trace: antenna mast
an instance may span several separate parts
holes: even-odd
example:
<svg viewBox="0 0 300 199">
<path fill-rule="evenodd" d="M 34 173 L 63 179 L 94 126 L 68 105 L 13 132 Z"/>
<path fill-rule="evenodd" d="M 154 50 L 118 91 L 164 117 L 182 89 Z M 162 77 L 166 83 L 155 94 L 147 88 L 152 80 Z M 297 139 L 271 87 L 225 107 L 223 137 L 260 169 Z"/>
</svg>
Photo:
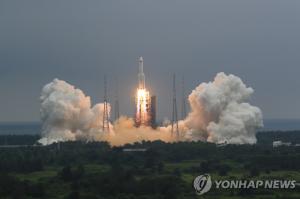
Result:
<svg viewBox="0 0 300 199">
<path fill-rule="evenodd" d="M 173 103 L 172 120 L 172 125 L 171 134 L 172 136 L 176 136 L 177 141 L 179 139 L 179 135 L 178 120 L 177 110 L 176 93 L 176 87 L 175 80 L 176 78 L 174 73 L 173 78 Z"/>
<path fill-rule="evenodd" d="M 184 119 L 186 118 L 186 101 L 185 88 L 185 84 L 184 75 L 182 78 L 182 105 L 181 109 L 182 107 L 181 114 L 181 118 Z"/>
<path fill-rule="evenodd" d="M 109 120 L 108 105 L 107 90 L 107 83 L 106 76 L 104 76 L 104 103 L 103 118 L 103 132 L 109 132 Z"/>
<path fill-rule="evenodd" d="M 115 104 L 114 117 L 115 121 L 119 119 L 120 115 L 119 110 L 119 104 L 118 89 L 118 80 L 116 80 L 116 89 Z"/>
</svg>

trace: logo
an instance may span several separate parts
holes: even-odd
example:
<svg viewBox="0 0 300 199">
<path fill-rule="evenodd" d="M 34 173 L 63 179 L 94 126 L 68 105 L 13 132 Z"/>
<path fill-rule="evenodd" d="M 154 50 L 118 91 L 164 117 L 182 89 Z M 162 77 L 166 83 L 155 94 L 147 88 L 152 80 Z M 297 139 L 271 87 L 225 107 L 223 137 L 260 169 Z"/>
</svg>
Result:
<svg viewBox="0 0 300 199">
<path fill-rule="evenodd" d="M 212 187 L 214 185 L 216 189 L 257 189 L 261 188 L 268 189 L 295 189 L 295 187 L 300 185 L 294 180 L 262 180 L 216 180 L 213 182 L 209 174 L 205 174 L 199 176 L 195 178 L 194 183 L 194 187 L 198 195 L 202 195 L 208 192 Z"/>
<path fill-rule="evenodd" d="M 212 185 L 212 181 L 210 175 L 208 174 L 203 174 L 205 175 L 201 175 L 195 178 L 194 183 L 194 187 L 198 195 L 201 195 L 207 192 L 211 189 Z"/>
</svg>

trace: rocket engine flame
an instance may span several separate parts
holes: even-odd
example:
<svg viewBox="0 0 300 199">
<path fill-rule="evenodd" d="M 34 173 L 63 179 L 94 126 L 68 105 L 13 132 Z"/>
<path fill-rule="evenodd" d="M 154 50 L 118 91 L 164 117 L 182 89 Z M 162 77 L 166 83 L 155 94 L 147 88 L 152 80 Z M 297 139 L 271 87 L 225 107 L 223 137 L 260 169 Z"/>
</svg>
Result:
<svg viewBox="0 0 300 199">
<path fill-rule="evenodd" d="M 136 100 L 136 126 L 144 125 L 148 125 L 150 120 L 149 116 L 149 112 L 150 96 L 149 91 L 148 91 L 145 89 L 137 89 Z"/>
</svg>

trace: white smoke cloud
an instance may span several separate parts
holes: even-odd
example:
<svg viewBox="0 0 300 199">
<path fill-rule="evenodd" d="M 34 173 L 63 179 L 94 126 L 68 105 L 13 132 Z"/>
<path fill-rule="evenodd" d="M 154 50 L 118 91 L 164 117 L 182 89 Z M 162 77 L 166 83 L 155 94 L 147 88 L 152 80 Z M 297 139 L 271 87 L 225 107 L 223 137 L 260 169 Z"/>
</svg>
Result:
<svg viewBox="0 0 300 199">
<path fill-rule="evenodd" d="M 189 96 L 189 100 L 191 108 L 191 111 L 186 119 L 181 123 L 185 128 L 189 129 L 185 136 L 186 139 L 201 140 L 219 143 L 228 142 L 226 143 L 242 144 L 249 143 L 251 144 L 256 143 L 256 139 L 255 135 L 257 129 L 263 126 L 262 114 L 259 108 L 252 106 L 247 102 L 254 91 L 252 88 L 246 86 L 239 77 L 232 75 L 227 75 L 224 73 L 218 73 L 213 82 L 203 83 L 196 87 Z"/>
<path fill-rule="evenodd" d="M 91 108 L 90 97 L 86 96 L 82 91 L 63 81 L 55 79 L 43 88 L 41 96 L 41 116 L 43 123 L 43 138 L 39 141 L 43 144 L 49 144 L 53 142 L 71 140 L 83 140 L 88 141 L 92 140 L 107 141 L 114 145 L 120 145 L 137 142 L 144 140 L 161 140 L 167 142 L 172 142 L 177 140 L 171 134 L 171 126 L 168 125 L 154 129 L 147 127 L 135 128 L 133 119 L 123 116 L 110 127 L 111 131 L 109 134 L 102 132 L 103 104 L 97 104 Z M 189 96 L 189 102 L 191 107 L 191 111 L 185 120 L 179 121 L 180 137 L 180 141 L 192 141 L 199 140 L 220 143 L 224 142 L 237 144 L 256 143 L 256 129 L 262 127 L 262 114 L 259 108 L 252 106 L 247 102 L 253 93 L 253 89 L 246 86 L 241 79 L 233 75 L 227 75 L 223 73 L 218 73 L 213 82 L 203 83 L 196 87 Z"/>
<path fill-rule="evenodd" d="M 43 130 L 42 134 L 43 138 L 39 141 L 43 144 L 51 144 L 52 142 L 72 140 L 97 140 L 102 139 L 103 135 L 101 131 L 102 127 L 102 123 L 101 123 L 103 115 L 103 104 L 97 104 L 93 107 L 91 107 L 91 102 L 90 97 L 86 96 L 82 91 L 63 81 L 57 79 L 43 87 L 40 99 L 41 103 L 40 113 L 43 124 Z"/>
</svg>

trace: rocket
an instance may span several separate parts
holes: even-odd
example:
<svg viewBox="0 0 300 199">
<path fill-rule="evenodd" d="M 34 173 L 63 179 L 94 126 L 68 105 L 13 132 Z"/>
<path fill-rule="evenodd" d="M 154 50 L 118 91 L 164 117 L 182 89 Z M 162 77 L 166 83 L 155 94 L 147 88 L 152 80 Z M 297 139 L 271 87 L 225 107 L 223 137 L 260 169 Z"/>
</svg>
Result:
<svg viewBox="0 0 300 199">
<path fill-rule="evenodd" d="M 145 76 L 143 70 L 143 57 L 140 57 L 138 62 L 139 64 L 139 68 L 138 79 L 139 89 L 145 89 Z"/>
</svg>

